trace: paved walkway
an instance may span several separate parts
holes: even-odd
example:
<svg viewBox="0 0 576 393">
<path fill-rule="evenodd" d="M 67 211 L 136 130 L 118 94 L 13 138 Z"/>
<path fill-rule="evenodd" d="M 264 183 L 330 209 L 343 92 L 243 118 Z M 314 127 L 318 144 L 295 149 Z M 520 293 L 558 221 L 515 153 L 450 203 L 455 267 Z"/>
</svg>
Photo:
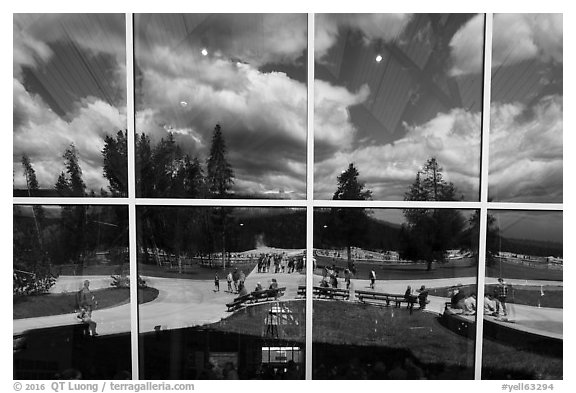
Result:
<svg viewBox="0 0 576 393">
<path fill-rule="evenodd" d="M 227 286 L 225 278 L 221 278 L 219 292 L 214 292 L 214 284 L 212 280 L 196 280 L 150 277 L 144 277 L 148 285 L 157 289 L 160 293 L 156 299 L 139 307 L 139 320 L 140 332 L 151 332 L 157 326 L 164 330 L 196 326 L 216 322 L 230 315 L 226 310 L 225 304 L 233 300 L 237 295 L 225 291 Z M 549 334 L 562 335 L 563 309 L 541 308 L 511 304 L 509 308 L 510 319 L 514 320 L 516 325 L 523 326 L 545 335 Z M 102 335 L 130 332 L 130 304 L 110 308 L 93 311 L 93 319 L 98 323 L 97 332 Z M 251 292 L 259 281 L 266 288 L 272 278 L 276 278 L 279 286 L 288 288 L 282 300 L 288 300 L 296 297 L 298 285 L 305 285 L 306 275 L 298 273 L 257 273 L 257 267 L 246 278 L 246 289 Z M 429 288 L 447 287 L 457 284 L 476 284 L 476 277 L 467 278 L 422 280 L 377 280 L 375 291 L 393 293 L 404 293 L 408 285 L 417 290 L 422 284 Z M 20 334 L 27 330 L 67 325 L 78 323 L 74 313 L 61 315 L 14 320 L 13 324 L 14 334 Z M 430 303 L 426 309 L 431 312 L 442 313 L 447 298 L 430 296 Z M 369 280 L 353 279 L 351 290 L 365 290 L 369 288 Z M 76 290 L 77 281 L 70 279 L 56 285 L 62 291 Z M 106 278 L 87 277 L 91 280 L 91 288 L 96 289 L 101 285 L 106 286 Z M 539 281 L 507 280 L 514 285 L 545 285 Z M 314 285 L 318 285 L 322 276 L 315 275 L 313 279 Z M 551 283 L 547 280 L 546 285 L 562 285 L 562 281 Z M 488 283 L 496 283 L 496 279 L 488 278 Z M 82 284 L 83 277 L 76 277 Z"/>
</svg>

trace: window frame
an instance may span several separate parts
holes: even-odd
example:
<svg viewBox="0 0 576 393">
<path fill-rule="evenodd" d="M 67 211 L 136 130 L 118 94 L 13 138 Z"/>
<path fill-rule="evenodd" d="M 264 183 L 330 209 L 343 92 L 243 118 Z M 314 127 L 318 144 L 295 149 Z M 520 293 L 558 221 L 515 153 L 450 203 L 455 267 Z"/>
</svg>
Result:
<svg viewBox="0 0 576 393">
<path fill-rule="evenodd" d="M 314 49 L 315 13 L 306 13 L 308 19 L 307 45 L 307 149 L 306 198 L 301 200 L 231 199 L 190 199 L 136 198 L 135 165 L 135 108 L 134 73 L 134 13 L 126 13 L 126 96 L 128 155 L 128 197 L 122 198 L 83 197 L 79 198 L 33 197 L 13 197 L 13 206 L 20 205 L 119 205 L 128 207 L 129 233 L 130 283 L 137 283 L 136 206 L 219 206 L 242 207 L 299 207 L 306 208 L 307 225 L 306 242 L 306 260 L 313 260 L 313 214 L 315 208 L 349 207 L 406 209 L 411 208 L 473 209 L 480 211 L 479 259 L 477 275 L 478 291 L 478 309 L 482 309 L 484 299 L 487 215 L 489 210 L 558 211 L 564 213 L 563 203 L 490 202 L 488 198 L 488 185 L 492 58 L 493 13 L 484 13 L 483 77 L 481 126 L 480 177 L 480 201 L 461 202 L 377 201 L 342 201 L 314 199 Z M 305 353 L 305 376 L 307 380 L 312 379 L 312 311 L 313 307 L 312 294 L 313 264 L 306 265 L 306 339 L 304 347 Z M 137 300 L 137 285 L 130 285 L 132 380 L 139 380 L 139 308 Z M 478 380 L 482 378 L 483 313 L 476 313 L 476 334 L 474 360 L 474 379 Z"/>
</svg>

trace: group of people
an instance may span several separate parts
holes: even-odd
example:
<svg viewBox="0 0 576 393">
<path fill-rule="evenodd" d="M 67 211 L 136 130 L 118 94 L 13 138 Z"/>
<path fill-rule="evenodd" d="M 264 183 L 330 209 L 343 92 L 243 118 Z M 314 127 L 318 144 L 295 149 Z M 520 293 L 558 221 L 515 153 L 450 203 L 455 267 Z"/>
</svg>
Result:
<svg viewBox="0 0 576 393">
<path fill-rule="evenodd" d="M 227 292 L 234 293 L 238 293 L 243 288 L 246 277 L 245 273 L 241 269 L 240 272 L 236 266 L 233 271 L 229 271 L 226 277 L 227 283 Z M 214 284 L 215 286 L 214 291 L 217 292 L 220 290 L 220 279 L 218 273 L 215 273 Z"/>
<path fill-rule="evenodd" d="M 326 287 L 338 288 L 339 284 L 339 273 L 334 263 L 331 267 L 325 266 L 323 269 L 323 276 L 320 282 L 321 287 Z M 350 288 L 352 274 L 349 269 L 344 269 L 344 278 L 346 285 L 346 289 Z"/>
<path fill-rule="evenodd" d="M 92 318 L 92 313 L 93 309 L 97 306 L 97 302 L 94 295 L 89 288 L 90 282 L 89 280 L 85 280 L 83 284 L 83 288 L 79 290 L 76 294 L 76 301 L 78 312 L 77 317 L 80 321 L 88 326 L 90 336 L 94 337 L 98 335 L 96 331 L 97 324 Z"/>
<path fill-rule="evenodd" d="M 493 293 L 485 292 L 483 311 L 485 315 L 490 315 L 498 317 L 508 315 L 507 304 L 507 297 L 509 289 L 509 285 L 501 278 L 498 279 L 498 284 L 494 289 Z M 459 287 L 453 289 L 451 297 L 451 309 L 461 309 L 463 314 L 474 314 L 477 310 L 476 294 L 472 293 L 468 295 Z"/>
<path fill-rule="evenodd" d="M 509 285 L 500 277 L 498 280 L 498 285 L 494 288 L 494 292 L 491 294 L 486 292 L 484 299 L 484 314 L 487 315 L 498 316 L 496 317 L 502 316 L 506 317 L 508 315 L 507 304 L 507 298 L 509 289 Z"/>
<path fill-rule="evenodd" d="M 415 292 L 409 284 L 404 294 L 404 298 L 409 302 L 414 304 L 417 302 L 419 305 L 419 309 L 425 309 L 427 304 L 429 303 L 428 297 L 429 293 L 428 289 L 426 289 L 425 285 L 421 285 L 420 289 Z"/>
<path fill-rule="evenodd" d="M 451 299 L 450 304 L 452 309 L 461 310 L 463 314 L 474 314 L 476 311 L 476 294 L 466 294 L 462 289 L 457 287 L 452 290 Z"/>
<path fill-rule="evenodd" d="M 280 254 L 275 253 L 273 254 L 261 254 L 258 260 L 257 268 L 259 273 L 273 272 L 274 273 L 286 273 L 301 272 L 304 267 L 304 261 L 302 257 L 288 257 L 285 252 Z"/>
</svg>

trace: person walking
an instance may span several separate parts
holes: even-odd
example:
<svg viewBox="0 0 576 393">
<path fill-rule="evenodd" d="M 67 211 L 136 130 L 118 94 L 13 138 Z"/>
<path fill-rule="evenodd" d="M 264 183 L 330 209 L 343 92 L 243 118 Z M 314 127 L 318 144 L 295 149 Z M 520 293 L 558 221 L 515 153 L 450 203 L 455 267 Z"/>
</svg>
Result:
<svg viewBox="0 0 576 393">
<path fill-rule="evenodd" d="M 376 274 L 374 270 L 371 270 L 369 277 L 370 279 L 370 287 L 371 289 L 375 289 L 375 286 Z"/>
<path fill-rule="evenodd" d="M 219 277 L 217 272 L 215 275 L 214 281 L 215 287 L 215 291 L 218 292 L 219 292 Z"/>
<path fill-rule="evenodd" d="M 234 268 L 234 272 L 232 273 L 232 277 L 234 285 L 234 291 L 237 292 L 238 292 L 239 288 L 238 287 L 238 282 L 240 278 L 240 273 L 239 273 L 237 268 Z"/>
<path fill-rule="evenodd" d="M 232 274 L 230 271 L 227 276 L 227 283 L 228 287 L 227 288 L 228 292 L 232 293 L 232 283 L 233 279 Z"/>
</svg>

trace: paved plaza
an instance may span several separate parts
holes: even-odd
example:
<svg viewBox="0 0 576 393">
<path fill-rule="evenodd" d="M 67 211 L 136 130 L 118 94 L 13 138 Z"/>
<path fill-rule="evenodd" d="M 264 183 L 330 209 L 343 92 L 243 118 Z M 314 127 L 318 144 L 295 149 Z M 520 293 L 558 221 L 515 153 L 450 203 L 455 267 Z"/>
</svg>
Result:
<svg viewBox="0 0 576 393">
<path fill-rule="evenodd" d="M 139 307 L 139 325 L 141 333 L 154 331 L 159 325 L 161 330 L 191 327 L 217 322 L 231 315 L 224 304 L 231 302 L 237 295 L 226 291 L 227 285 L 225 277 L 220 279 L 220 291 L 215 293 L 213 280 L 197 280 L 151 277 L 143 277 L 149 286 L 157 289 L 159 293 L 157 298 Z M 542 308 L 513 304 L 509 304 L 509 318 L 514 321 L 511 327 L 551 337 L 562 338 L 563 309 L 553 308 Z M 258 273 L 255 266 L 245 280 L 247 291 L 253 291 L 259 281 L 265 289 L 273 278 L 277 279 L 279 287 L 286 287 L 286 292 L 281 301 L 296 299 L 298 286 L 306 284 L 306 274 L 294 273 Z M 94 311 L 93 318 L 98 324 L 97 328 L 99 335 L 105 335 L 129 332 L 131 328 L 129 303 L 118 306 Z M 377 280 L 375 291 L 390 293 L 404 293 L 408 285 L 415 289 L 423 285 L 430 289 L 450 286 L 476 284 L 476 277 L 465 277 L 457 279 L 451 278 L 424 280 Z M 68 325 L 79 323 L 74 312 L 68 314 L 13 320 L 14 334 L 22 334 L 27 330 Z M 82 286 L 83 279 L 90 279 L 92 290 L 110 287 L 110 276 L 66 276 L 60 278 L 50 292 L 75 292 Z M 442 313 L 448 298 L 429 295 L 430 303 L 427 308 L 427 312 Z M 506 280 L 514 286 L 531 285 L 551 285 L 562 286 L 562 282 L 519 280 Z M 369 289 L 369 280 L 352 279 L 351 291 Z M 313 285 L 318 285 L 321 279 L 320 275 L 313 275 Z M 496 278 L 487 277 L 487 284 L 497 284 Z M 503 323 L 510 327 L 512 323 Z"/>
</svg>

